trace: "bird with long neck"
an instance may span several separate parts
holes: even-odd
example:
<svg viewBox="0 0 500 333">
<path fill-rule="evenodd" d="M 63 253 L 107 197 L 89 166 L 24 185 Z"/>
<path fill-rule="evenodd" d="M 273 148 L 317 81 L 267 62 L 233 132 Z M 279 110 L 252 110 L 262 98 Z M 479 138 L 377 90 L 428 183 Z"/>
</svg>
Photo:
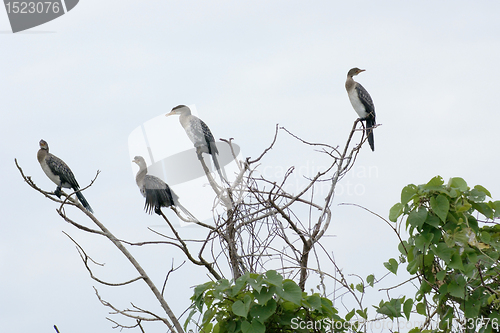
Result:
<svg viewBox="0 0 500 333">
<path fill-rule="evenodd" d="M 219 154 L 214 137 L 209 128 L 201 119 L 191 114 L 191 110 L 186 105 L 180 105 L 173 108 L 170 113 L 168 113 L 164 116 L 179 115 L 179 120 L 181 125 L 184 129 L 188 137 L 192 142 L 197 151 L 198 157 L 201 161 L 202 157 L 201 154 L 206 153 L 211 155 L 215 167 L 222 181 L 228 178 L 223 175 L 225 169 L 221 169 L 217 156 Z"/>
<path fill-rule="evenodd" d="M 184 207 L 178 202 L 178 197 L 163 180 L 155 176 L 148 174 L 147 164 L 142 156 L 135 156 L 133 162 L 139 166 L 139 170 L 136 175 L 136 183 L 139 188 L 141 193 L 146 200 L 144 208 L 147 213 L 151 214 L 153 210 L 156 214 L 161 215 L 161 207 L 177 207 L 183 211 L 192 222 L 197 221 L 195 217 Z"/>
<path fill-rule="evenodd" d="M 352 78 L 365 70 L 357 68 L 353 68 L 348 72 L 345 84 L 349 99 L 354 109 L 359 116 L 361 121 L 362 120 L 366 122 L 366 132 L 371 150 L 374 151 L 374 145 L 373 128 L 376 124 L 375 117 L 375 108 L 371 97 L 364 87 Z"/>
<path fill-rule="evenodd" d="M 49 152 L 49 147 L 46 141 L 40 140 L 39 144 L 40 148 L 37 154 L 37 158 L 43 170 L 50 180 L 52 180 L 57 186 L 54 193 L 59 199 L 61 196 L 61 188 L 70 188 L 74 190 L 79 201 L 89 212 L 93 213 L 92 209 L 79 189 L 79 185 L 73 173 L 66 163 Z"/>
</svg>

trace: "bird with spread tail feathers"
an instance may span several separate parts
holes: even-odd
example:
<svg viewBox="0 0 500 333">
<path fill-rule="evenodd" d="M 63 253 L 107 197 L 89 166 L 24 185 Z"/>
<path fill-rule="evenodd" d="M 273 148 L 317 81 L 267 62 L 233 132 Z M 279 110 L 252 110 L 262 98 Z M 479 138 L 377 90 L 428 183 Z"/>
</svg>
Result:
<svg viewBox="0 0 500 333">
<path fill-rule="evenodd" d="M 211 155 L 216 169 L 223 182 L 226 179 L 225 174 L 223 177 L 224 169 L 221 169 L 217 156 L 219 154 L 214 137 L 209 128 L 201 119 L 191 114 L 191 110 L 186 105 L 179 105 L 170 110 L 172 111 L 164 116 L 180 115 L 179 120 L 187 135 L 194 145 L 197 150 L 198 158 L 201 159 L 201 154 L 206 153 Z"/>
<path fill-rule="evenodd" d="M 375 117 L 375 108 L 371 97 L 364 87 L 352 78 L 365 70 L 357 68 L 352 68 L 348 73 L 345 85 L 350 101 L 354 109 L 362 120 L 366 121 L 366 130 L 368 141 L 372 151 L 374 151 L 374 145 L 373 128 L 376 124 Z"/>
<path fill-rule="evenodd" d="M 147 164 L 142 156 L 135 156 L 133 162 L 139 166 L 139 170 L 136 175 L 136 181 L 141 193 L 146 199 L 144 208 L 147 213 L 151 214 L 153 210 L 156 214 L 161 215 L 161 207 L 177 207 L 183 211 L 193 223 L 198 220 L 185 208 L 178 202 L 178 197 L 162 179 L 152 175 L 148 175 Z"/>
<path fill-rule="evenodd" d="M 93 213 L 92 209 L 81 192 L 79 190 L 79 185 L 75 178 L 73 173 L 66 163 L 59 158 L 50 153 L 49 152 L 49 147 L 46 141 L 40 140 L 39 144 L 40 148 L 37 154 L 37 158 L 43 170 L 50 180 L 51 180 L 58 186 L 54 192 L 54 193 L 59 199 L 61 196 L 61 188 L 70 188 L 74 190 L 78 199 L 81 203 L 89 212 Z"/>
</svg>

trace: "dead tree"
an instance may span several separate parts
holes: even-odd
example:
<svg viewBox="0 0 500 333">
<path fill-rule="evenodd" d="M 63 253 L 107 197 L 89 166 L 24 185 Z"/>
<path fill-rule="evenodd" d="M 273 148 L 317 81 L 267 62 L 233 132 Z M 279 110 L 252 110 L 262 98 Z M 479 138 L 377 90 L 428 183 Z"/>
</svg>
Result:
<svg viewBox="0 0 500 333">
<path fill-rule="evenodd" d="M 202 159 L 202 165 L 209 183 L 217 197 L 217 203 L 224 213 L 219 214 L 210 222 L 200 222 L 187 219 L 172 206 L 178 217 L 187 222 L 195 223 L 207 231 L 202 239 L 185 239 L 162 212 L 161 216 L 169 226 L 169 232 L 163 233 L 150 229 L 165 240 L 159 241 L 131 242 L 117 238 L 105 225 L 73 198 L 74 193 L 63 193 L 62 199 L 38 187 L 30 176 L 26 176 L 16 160 L 16 165 L 26 183 L 33 189 L 41 193 L 47 198 L 60 204 L 57 213 L 67 222 L 82 231 L 105 237 L 115 245 L 134 267 L 139 276 L 120 283 L 109 283 L 94 275 L 90 263 L 96 263 L 75 240 L 68 235 L 77 247 L 82 260 L 92 279 L 103 285 L 124 286 L 141 280 L 145 282 L 158 301 L 165 313 L 160 315 L 133 305 L 132 309 L 119 309 L 101 298 L 96 288 L 96 294 L 102 304 L 111 309 L 113 313 L 136 320 L 136 325 L 127 326 L 112 320 L 119 328 L 139 327 L 143 331 L 142 323 L 151 321 L 162 322 L 173 332 L 184 332 L 178 315 L 174 314 L 163 294 L 127 248 L 135 246 L 166 244 L 180 249 L 190 263 L 204 268 L 213 279 L 230 278 L 235 279 L 245 272 L 261 273 L 269 269 L 279 269 L 282 274 L 297 280 L 300 287 L 304 291 L 310 272 L 325 277 L 318 262 L 312 266 L 310 262 L 311 253 L 326 233 L 332 219 L 331 206 L 337 184 L 352 168 L 366 138 L 363 129 L 357 127 L 360 120 L 356 120 L 343 148 L 336 147 L 321 143 L 312 143 L 296 136 L 286 129 L 277 125 L 273 141 L 257 158 L 238 161 L 233 149 L 232 140 L 222 140 L 230 146 L 239 170 L 233 181 L 218 185 Z M 318 153 L 328 156 L 330 162 L 326 169 L 309 177 L 306 185 L 296 193 L 290 193 L 285 190 L 287 182 L 295 169 L 292 165 L 279 182 L 257 175 L 259 166 L 276 144 L 280 131 L 295 138 L 299 144 L 309 146 Z M 82 211 L 96 227 L 90 227 L 71 218 L 67 212 L 67 206 L 73 206 Z M 326 196 L 316 197 L 314 193 L 316 185 L 326 183 L 330 184 Z M 301 218 L 297 212 L 305 209 L 309 212 L 307 219 Z M 352 142 L 356 132 L 362 133 L 357 144 Z M 172 267 L 165 280 L 163 289 L 168 278 L 177 268 Z M 337 279 L 345 287 L 348 281 Z M 96 181 L 99 171 L 95 178 L 83 191 Z"/>
</svg>

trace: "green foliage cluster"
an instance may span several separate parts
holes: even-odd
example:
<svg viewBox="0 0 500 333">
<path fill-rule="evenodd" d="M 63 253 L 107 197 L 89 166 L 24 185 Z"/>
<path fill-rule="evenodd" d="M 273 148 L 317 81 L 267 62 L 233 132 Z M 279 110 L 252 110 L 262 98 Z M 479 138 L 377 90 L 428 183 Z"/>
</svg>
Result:
<svg viewBox="0 0 500 333">
<path fill-rule="evenodd" d="M 413 276 L 412 281 L 418 289 L 414 298 L 403 296 L 380 302 L 375 308 L 378 313 L 394 320 L 405 317 L 409 322 L 411 315 L 417 313 L 427 318 L 423 326 L 412 329 L 409 333 L 424 332 L 476 332 L 483 333 L 498 332 L 500 327 L 500 223 L 500 201 L 486 200 L 492 196 L 487 189 L 479 185 L 471 189 L 462 178 L 451 178 L 447 184 L 438 176 L 419 186 L 411 184 L 403 188 L 400 201 L 390 209 L 389 221 L 405 223 L 409 236 L 407 240 L 403 240 L 400 233 L 394 228 L 401 240 L 399 247 L 400 255 L 399 260 L 392 258 L 383 264 L 389 271 L 396 275 L 401 263 L 407 263 L 407 271 Z M 317 294 L 307 295 L 293 280 L 285 279 L 274 270 L 261 275 L 248 273 L 231 282 L 225 279 L 208 282 L 195 288 L 190 314 L 185 324 L 185 328 L 196 313 L 203 315 L 199 324 L 199 332 L 227 333 L 302 332 L 353 332 L 362 328 L 363 323 L 349 321 L 356 315 L 369 323 L 367 309 L 353 310 L 343 318 L 339 316 L 331 301 Z M 365 287 L 374 287 L 375 277 L 369 274 L 365 283 L 344 285 L 351 291 L 365 294 Z"/>
<path fill-rule="evenodd" d="M 407 270 L 421 282 L 414 299 L 392 299 L 388 302 L 381 302 L 376 311 L 392 318 L 405 316 L 409 318 L 411 308 L 415 305 L 416 312 L 427 317 L 437 316 L 439 327 L 436 331 L 445 332 L 456 330 L 471 332 L 497 332 L 500 324 L 500 225 L 494 221 L 500 216 L 500 201 L 486 201 L 486 197 L 491 197 L 490 191 L 479 185 L 471 189 L 462 178 L 451 178 L 446 185 L 442 178 L 437 175 L 426 184 L 416 186 L 412 184 L 402 189 L 401 201 L 391 208 L 389 218 L 394 223 L 402 214 L 406 219 L 406 227 L 409 233 L 409 240 L 400 242 L 399 249 L 401 253 L 400 262 L 408 262 Z M 384 265 L 396 275 L 399 262 L 392 258 Z"/>
<path fill-rule="evenodd" d="M 232 282 L 225 279 L 205 283 L 196 287 L 192 299 L 192 309 L 185 324 L 185 328 L 194 314 L 199 313 L 203 314 L 199 332 L 228 333 L 300 332 L 347 332 L 346 322 L 339 317 L 331 301 L 316 294 L 308 295 L 293 281 L 289 279 L 285 279 L 275 271 L 271 270 L 262 275 L 247 273 Z"/>
</svg>

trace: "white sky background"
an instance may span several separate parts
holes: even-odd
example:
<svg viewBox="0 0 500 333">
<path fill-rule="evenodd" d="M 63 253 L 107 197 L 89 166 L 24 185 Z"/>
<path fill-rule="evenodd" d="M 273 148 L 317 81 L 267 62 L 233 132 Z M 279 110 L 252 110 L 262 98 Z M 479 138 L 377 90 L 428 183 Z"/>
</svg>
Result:
<svg viewBox="0 0 500 333">
<path fill-rule="evenodd" d="M 97 183 L 84 194 L 99 218 L 119 237 L 134 241 L 152 238 L 146 227 L 163 222 L 156 216 L 143 213 L 144 202 L 131 175 L 127 141 L 132 129 L 180 104 L 195 104 L 201 118 L 209 125 L 216 138 L 234 137 L 245 156 L 257 157 L 271 141 L 276 122 L 309 141 L 343 145 L 356 117 L 343 86 L 347 71 L 354 66 L 368 70 L 355 78 L 372 94 L 380 127 L 375 130 L 375 152 L 364 146 L 355 167 L 341 184 L 346 191 L 336 197 L 329 233 L 336 236 L 325 241 L 346 273 L 385 275 L 383 261 L 398 256 L 396 238 L 382 221 L 355 207 L 335 206 L 343 201 L 362 205 L 386 217 L 391 206 L 398 201 L 402 187 L 410 183 L 423 184 L 435 175 L 463 177 L 472 186 L 480 184 L 490 190 L 496 200 L 500 197 L 497 106 L 500 70 L 500 3 L 493 1 L 336 1 L 307 2 L 289 1 L 112 1 L 82 0 L 73 10 L 58 19 L 23 33 L 11 34 L 6 12 L 0 9 L 0 74 L 2 176 L 0 251 L 0 330 L 7 332 L 52 332 L 55 323 L 62 332 L 112 332 L 112 324 L 105 319 L 108 310 L 99 304 L 92 287 L 98 284 L 90 279 L 72 242 L 60 231 L 65 230 L 83 245 L 90 256 L 107 265 L 98 271 L 101 277 L 116 282 L 137 276 L 133 270 L 111 245 L 96 236 L 85 235 L 65 223 L 55 212 L 56 205 L 24 184 L 14 164 L 14 157 L 39 186 L 50 191 L 56 187 L 44 174 L 36 159 L 39 139 L 45 139 L 55 155 L 65 160 L 83 187 L 101 170 Z M 277 145 L 263 161 L 262 167 L 277 173 L 293 164 L 310 173 L 318 166 L 315 154 L 307 154 L 299 144 L 282 132 Z M 205 272 L 185 267 L 172 276 L 167 288 L 167 299 L 178 315 L 188 304 L 192 285 L 206 281 Z M 133 249 L 159 287 L 174 256 L 178 265 L 183 260 L 178 251 L 167 248 Z M 142 284 L 128 289 L 98 287 L 102 296 L 122 307 L 155 304 L 151 294 Z M 155 326 L 147 332 L 164 332 L 163 327 Z M 370 168 L 377 173 L 363 173 Z"/>
</svg>

